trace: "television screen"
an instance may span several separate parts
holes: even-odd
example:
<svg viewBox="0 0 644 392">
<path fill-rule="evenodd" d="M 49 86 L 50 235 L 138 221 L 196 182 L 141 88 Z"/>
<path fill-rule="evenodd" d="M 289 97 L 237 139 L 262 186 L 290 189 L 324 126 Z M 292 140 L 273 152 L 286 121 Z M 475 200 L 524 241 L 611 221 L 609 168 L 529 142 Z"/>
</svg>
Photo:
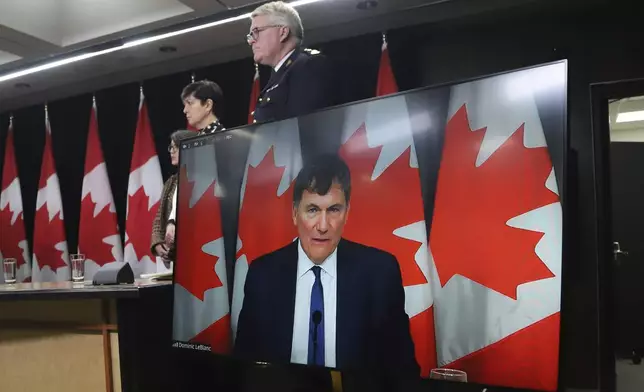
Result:
<svg viewBox="0 0 644 392">
<path fill-rule="evenodd" d="M 556 390 L 558 375 L 562 249 L 562 190 L 566 119 L 566 62 L 559 62 L 456 84 L 421 89 L 333 108 L 278 122 L 255 124 L 182 142 L 180 153 L 176 260 L 174 276 L 173 346 L 270 363 L 293 363 L 344 370 L 380 368 L 428 378 L 432 368 L 443 367 L 464 370 L 470 382 L 537 390 Z"/>
</svg>

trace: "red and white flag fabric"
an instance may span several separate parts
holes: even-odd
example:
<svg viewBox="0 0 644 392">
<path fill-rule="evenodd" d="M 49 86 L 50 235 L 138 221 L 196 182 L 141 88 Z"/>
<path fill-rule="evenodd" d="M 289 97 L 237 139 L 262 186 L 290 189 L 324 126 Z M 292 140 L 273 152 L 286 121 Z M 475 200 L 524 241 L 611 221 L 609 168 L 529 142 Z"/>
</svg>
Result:
<svg viewBox="0 0 644 392">
<path fill-rule="evenodd" d="M 2 181 L 0 189 L 0 260 L 7 258 L 15 258 L 17 262 L 17 272 L 16 277 L 17 283 L 31 280 L 31 259 L 25 233 L 23 203 L 15 153 L 13 129 L 12 121 L 10 121 L 5 144 L 4 164 L 2 174 Z M 0 282 L 3 282 L 4 277 L 0 275 Z"/>
<path fill-rule="evenodd" d="M 71 275 L 67 243 L 66 239 L 62 201 L 59 182 L 53 155 L 51 129 L 47 109 L 45 108 L 46 115 L 45 122 L 45 142 L 42 160 L 39 184 L 37 195 L 34 229 L 32 277 L 34 282 L 67 281 L 71 279 Z"/>
<path fill-rule="evenodd" d="M 382 96 L 397 93 L 398 91 L 398 87 L 392 70 L 386 36 L 383 35 L 383 41 L 381 49 L 381 53 L 379 69 L 377 83 L 376 96 Z"/>
<path fill-rule="evenodd" d="M 384 250 L 394 255 L 399 262 L 405 291 L 405 309 L 410 319 L 410 327 L 416 355 L 423 376 L 428 376 L 430 370 L 436 366 L 436 358 L 434 332 L 433 299 L 429 277 L 430 273 L 426 229 L 417 157 L 413 140 L 410 120 L 405 96 L 398 96 L 348 107 L 343 128 L 342 145 L 339 152 L 349 167 L 352 179 L 351 216 L 346 225 L 343 237 L 349 240 Z M 373 211 L 379 211 L 379 220 L 373 221 Z M 400 203 L 400 194 L 406 195 L 404 203 Z"/>
<path fill-rule="evenodd" d="M 433 311 L 433 299 L 430 285 L 426 227 L 421 189 L 420 176 L 408 109 L 405 97 L 393 97 L 386 100 L 377 100 L 348 108 L 345 119 L 340 156 L 345 160 L 351 172 L 352 186 L 351 218 L 346 225 L 344 235 L 347 239 L 384 250 L 396 256 L 400 265 L 405 291 L 405 309 L 410 319 L 411 336 L 414 341 L 416 358 L 421 368 L 421 375 L 428 376 L 430 370 L 436 366 Z M 390 65 L 386 41 L 384 38 L 376 92 L 378 96 L 397 93 L 397 85 Z M 373 211 L 381 211 L 382 215 L 377 223 L 372 218 Z M 400 194 L 407 195 L 404 203 L 400 205 Z M 394 210 L 391 205 L 399 205 Z"/>
<path fill-rule="evenodd" d="M 292 213 L 294 180 L 302 167 L 302 159 L 299 134 L 298 119 L 291 119 L 262 125 L 255 131 L 263 137 L 254 138 L 250 148 L 240 194 L 240 209 L 238 225 L 237 257 L 235 267 L 232 304 L 232 322 L 233 334 L 236 335 L 238 317 L 243 304 L 244 294 L 244 285 L 250 263 L 259 257 L 285 246 L 294 241 L 298 234 L 291 217 Z"/>
<path fill-rule="evenodd" d="M 91 110 L 85 159 L 85 172 L 82 187 L 78 251 L 86 256 L 85 269 L 85 280 L 91 280 L 95 272 L 104 264 L 116 261 L 123 262 L 123 254 L 114 201 L 100 140 L 98 129 L 97 112 L 96 103 L 94 102 Z"/>
<path fill-rule="evenodd" d="M 219 184 L 216 165 L 215 145 L 211 144 L 196 149 L 184 151 L 179 174 L 178 226 L 176 235 L 178 244 L 177 263 L 175 270 L 173 340 L 209 344 L 212 353 L 225 354 L 230 353 L 232 345 L 230 311 L 226 261 L 221 217 L 220 198 L 222 194 L 222 189 Z"/>
<path fill-rule="evenodd" d="M 255 71 L 251 91 L 249 104 L 248 119 L 248 124 L 252 124 L 254 121 L 254 110 L 255 112 L 257 102 L 259 98 L 260 90 L 260 81 L 259 70 L 257 64 L 255 64 Z"/>
<path fill-rule="evenodd" d="M 163 186 L 163 180 L 159 160 L 156 150 L 144 95 L 141 89 L 140 96 L 139 111 L 129 177 L 124 256 L 126 262 L 130 263 L 137 277 L 143 274 L 164 272 L 168 270 L 162 261 L 151 252 L 151 237 L 153 222 L 159 207 Z"/>
<path fill-rule="evenodd" d="M 435 204 L 430 236 L 431 260 L 431 282 L 433 290 L 438 362 L 440 366 L 465 370 L 469 381 L 527 389 L 556 390 L 558 372 L 560 295 L 561 289 L 562 213 L 554 171 L 532 89 L 536 80 L 546 80 L 540 72 L 552 73 L 551 67 L 524 72 L 519 76 L 503 75 L 452 87 L 445 138 L 435 197 Z"/>
</svg>

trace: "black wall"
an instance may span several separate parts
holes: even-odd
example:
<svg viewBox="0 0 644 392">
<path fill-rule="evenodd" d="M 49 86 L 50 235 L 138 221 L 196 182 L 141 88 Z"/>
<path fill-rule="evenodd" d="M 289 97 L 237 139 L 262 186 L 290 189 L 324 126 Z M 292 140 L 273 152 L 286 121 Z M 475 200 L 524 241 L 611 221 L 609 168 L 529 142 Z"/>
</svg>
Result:
<svg viewBox="0 0 644 392">
<path fill-rule="evenodd" d="M 564 385 L 579 388 L 593 388 L 598 383 L 597 263 L 590 96 L 589 84 L 596 82 L 644 77 L 644 53 L 641 49 L 640 22 L 627 2 L 612 1 L 610 5 L 586 5 L 582 8 L 555 6 L 523 8 L 436 25 L 416 26 L 388 32 L 393 67 L 401 89 L 454 81 L 561 59 L 569 59 L 569 133 L 571 150 L 567 156 L 571 165 L 567 173 L 564 260 L 563 268 L 562 339 L 561 377 Z M 50 103 L 54 150 L 62 188 L 69 245 L 73 248 L 76 243 L 84 151 L 91 98 L 90 94 Z M 121 225 L 124 219 L 127 178 L 138 105 L 138 85 L 132 84 L 97 92 L 99 126 Z M 374 93 L 381 39 L 378 33 L 315 46 L 335 62 L 338 103 L 371 97 Z M 28 238 L 32 236 L 33 214 L 43 140 L 43 111 L 41 106 L 15 111 L 16 142 L 23 192 Z M 164 174 L 171 171 L 166 147 L 169 133 L 185 125 L 179 98 L 180 89 L 191 80 L 188 73 L 181 73 L 143 82 Z M 195 71 L 197 79 L 207 77 L 221 84 L 226 98 L 226 109 L 221 119 L 227 127 L 242 125 L 246 120 L 253 66 L 250 58 Z M 8 115 L 0 115 L 0 156 L 4 150 L 4 138 Z"/>
</svg>

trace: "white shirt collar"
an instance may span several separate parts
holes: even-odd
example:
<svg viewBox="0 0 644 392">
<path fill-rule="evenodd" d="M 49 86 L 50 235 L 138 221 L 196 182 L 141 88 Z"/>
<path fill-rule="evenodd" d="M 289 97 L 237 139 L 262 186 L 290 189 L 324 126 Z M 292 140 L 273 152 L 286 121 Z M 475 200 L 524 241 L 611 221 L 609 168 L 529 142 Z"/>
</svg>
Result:
<svg viewBox="0 0 644 392">
<path fill-rule="evenodd" d="M 274 69 L 276 73 L 279 69 L 284 63 L 291 55 L 295 50 L 296 49 L 293 49 L 285 55 L 275 67 Z"/>
<path fill-rule="evenodd" d="M 328 274 L 332 277 L 336 277 L 337 265 L 337 246 L 334 250 L 321 264 L 316 264 L 311 261 L 304 251 L 301 245 L 301 242 L 298 238 L 298 257 L 297 278 L 298 280 L 307 272 L 313 267 L 317 265 L 320 266 L 323 271 Z"/>
</svg>

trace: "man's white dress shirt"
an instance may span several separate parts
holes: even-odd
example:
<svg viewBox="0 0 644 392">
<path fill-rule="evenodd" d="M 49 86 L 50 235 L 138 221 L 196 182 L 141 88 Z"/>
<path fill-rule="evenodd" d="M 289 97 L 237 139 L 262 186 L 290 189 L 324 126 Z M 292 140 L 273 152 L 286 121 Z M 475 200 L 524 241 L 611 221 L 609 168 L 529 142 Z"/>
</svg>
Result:
<svg viewBox="0 0 644 392">
<path fill-rule="evenodd" d="M 311 314 L 310 309 L 311 293 L 315 280 L 315 276 L 311 268 L 316 265 L 307 256 L 298 239 L 298 261 L 292 345 L 291 363 L 308 364 L 308 353 L 309 331 Z M 336 320 L 337 298 L 337 247 L 332 254 L 323 262 L 319 265 L 321 269 L 320 277 L 323 289 L 324 309 L 323 319 L 324 323 L 324 339 L 325 367 L 335 367 L 336 359 Z"/>
</svg>

